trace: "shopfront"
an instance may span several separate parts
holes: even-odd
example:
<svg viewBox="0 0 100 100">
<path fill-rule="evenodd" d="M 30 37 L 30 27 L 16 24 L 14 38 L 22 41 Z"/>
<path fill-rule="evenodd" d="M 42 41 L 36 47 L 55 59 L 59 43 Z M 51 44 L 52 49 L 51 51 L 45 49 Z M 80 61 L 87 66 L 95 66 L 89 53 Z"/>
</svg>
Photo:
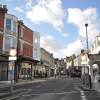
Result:
<svg viewBox="0 0 100 100">
<path fill-rule="evenodd" d="M 20 64 L 20 68 L 19 79 L 25 80 L 29 80 L 32 79 L 32 64 L 31 63 L 23 62 Z"/>
<path fill-rule="evenodd" d="M 8 64 L 7 57 L 0 55 L 0 81 L 7 81 L 8 79 Z"/>
</svg>

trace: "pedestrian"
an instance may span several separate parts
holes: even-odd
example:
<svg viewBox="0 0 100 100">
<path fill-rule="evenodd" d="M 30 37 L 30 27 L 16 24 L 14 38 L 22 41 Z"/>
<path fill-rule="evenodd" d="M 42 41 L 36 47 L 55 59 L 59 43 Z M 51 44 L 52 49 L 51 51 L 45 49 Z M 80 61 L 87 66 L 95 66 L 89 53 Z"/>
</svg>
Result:
<svg viewBox="0 0 100 100">
<path fill-rule="evenodd" d="M 54 75 L 55 77 L 56 79 L 56 74 Z"/>
<path fill-rule="evenodd" d="M 45 80 L 47 77 L 47 73 L 45 73 Z"/>
<path fill-rule="evenodd" d="M 57 73 L 55 68 L 54 75 L 56 79 L 56 75 Z"/>
<path fill-rule="evenodd" d="M 98 82 L 100 82 L 100 72 L 99 73 L 98 72 L 99 76 Z"/>
</svg>

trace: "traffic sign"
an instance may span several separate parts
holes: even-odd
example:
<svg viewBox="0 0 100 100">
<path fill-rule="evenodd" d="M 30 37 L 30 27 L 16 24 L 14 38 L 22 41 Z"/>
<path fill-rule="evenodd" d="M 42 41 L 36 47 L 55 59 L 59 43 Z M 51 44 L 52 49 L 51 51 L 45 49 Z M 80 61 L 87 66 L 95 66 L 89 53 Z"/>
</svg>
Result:
<svg viewBox="0 0 100 100">
<path fill-rule="evenodd" d="M 17 57 L 15 56 L 9 56 L 9 61 L 12 61 L 17 59 Z"/>
</svg>

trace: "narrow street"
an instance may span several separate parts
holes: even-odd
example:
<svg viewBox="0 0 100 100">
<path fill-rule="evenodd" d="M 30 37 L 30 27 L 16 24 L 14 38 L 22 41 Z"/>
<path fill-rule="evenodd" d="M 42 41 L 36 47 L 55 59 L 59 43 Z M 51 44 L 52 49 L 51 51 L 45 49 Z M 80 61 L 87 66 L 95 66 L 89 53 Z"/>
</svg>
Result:
<svg viewBox="0 0 100 100">
<path fill-rule="evenodd" d="M 18 89 L 16 90 L 21 89 L 25 89 L 28 91 L 20 93 L 19 94 L 15 94 L 10 97 L 2 99 L 0 100 L 100 100 L 100 93 L 99 93 L 95 91 L 83 91 L 83 90 L 79 88 L 80 80 L 77 78 L 71 78 L 59 77 L 61 78 L 51 79 L 47 79 L 46 81 L 39 83 L 27 84 L 29 85 L 25 86 L 27 85 L 23 86 L 16 87 L 14 88 L 15 90 Z"/>
</svg>

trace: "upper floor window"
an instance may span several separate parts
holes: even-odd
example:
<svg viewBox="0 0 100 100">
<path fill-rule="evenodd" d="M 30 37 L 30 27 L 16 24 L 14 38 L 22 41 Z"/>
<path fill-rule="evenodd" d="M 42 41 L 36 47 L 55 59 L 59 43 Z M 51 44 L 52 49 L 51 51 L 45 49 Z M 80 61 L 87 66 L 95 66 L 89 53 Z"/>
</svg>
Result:
<svg viewBox="0 0 100 100">
<path fill-rule="evenodd" d="M 16 27 L 17 25 L 15 21 L 13 21 L 13 32 L 17 33 L 15 32 L 17 32 Z"/>
<path fill-rule="evenodd" d="M 12 38 L 12 44 L 11 42 L 12 47 L 16 48 L 17 46 L 17 38 L 13 37 Z"/>
<path fill-rule="evenodd" d="M 23 29 L 24 29 L 21 25 L 21 37 L 23 37 Z"/>
<path fill-rule="evenodd" d="M 11 30 L 11 19 L 6 19 L 6 28 L 7 30 Z"/>
<path fill-rule="evenodd" d="M 13 36 L 7 35 L 5 35 L 5 38 L 4 41 L 5 39 L 4 44 L 4 49 L 8 51 L 11 47 L 12 47 L 16 48 L 17 46 L 17 38 Z"/>
<path fill-rule="evenodd" d="M 98 41 L 98 46 L 100 46 L 100 41 Z"/>
<path fill-rule="evenodd" d="M 4 43 L 5 50 L 9 50 L 11 46 L 11 37 L 7 37 L 6 35 L 5 40 L 5 45 Z"/>
</svg>

